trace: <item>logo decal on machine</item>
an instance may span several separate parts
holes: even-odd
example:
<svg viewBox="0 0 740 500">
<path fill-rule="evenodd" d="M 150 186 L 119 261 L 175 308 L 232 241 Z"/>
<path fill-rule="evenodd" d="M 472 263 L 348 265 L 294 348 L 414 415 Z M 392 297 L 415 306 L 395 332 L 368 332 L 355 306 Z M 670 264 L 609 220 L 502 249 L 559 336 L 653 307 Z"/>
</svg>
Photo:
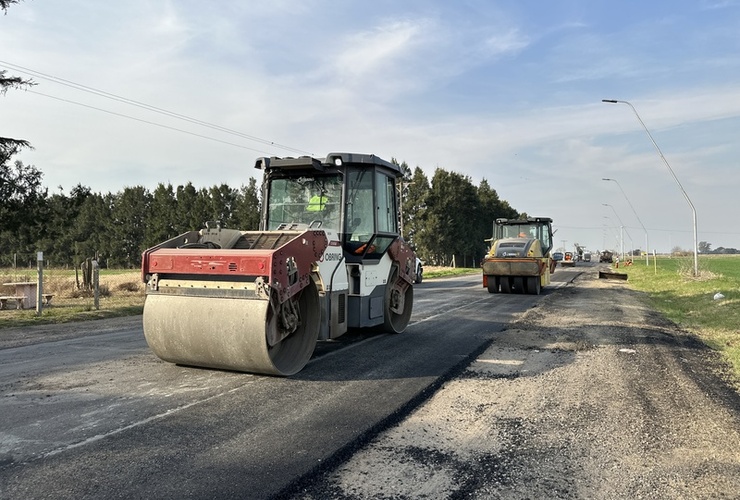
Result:
<svg viewBox="0 0 740 500">
<path fill-rule="evenodd" d="M 329 261 L 337 261 L 341 260 L 343 254 L 339 253 L 325 253 L 323 257 L 324 260 Z"/>
</svg>

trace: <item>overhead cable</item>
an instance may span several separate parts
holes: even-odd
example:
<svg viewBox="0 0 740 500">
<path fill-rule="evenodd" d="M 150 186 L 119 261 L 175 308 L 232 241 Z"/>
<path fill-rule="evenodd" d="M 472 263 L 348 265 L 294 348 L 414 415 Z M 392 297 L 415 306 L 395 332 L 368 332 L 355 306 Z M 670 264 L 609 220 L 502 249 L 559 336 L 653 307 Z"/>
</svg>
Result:
<svg viewBox="0 0 740 500">
<path fill-rule="evenodd" d="M 43 79 L 82 91 L 127 104 L 202 126 L 238 136 L 243 138 L 276 148 L 302 154 L 312 155 L 312 153 L 234 130 L 229 128 L 207 122 L 178 113 L 170 111 L 151 105 L 77 83 L 1 60 L 0 63 L 10 69 Z M 67 101 L 71 103 L 84 106 L 101 111 L 105 110 L 73 101 Z M 184 132 L 183 130 L 172 127 L 162 126 L 162 127 Z M 127 115 L 109 112 L 116 115 L 134 119 Z M 150 124 L 159 125 L 145 120 L 137 120 Z M 217 141 L 227 144 L 236 145 L 225 141 Z M 206 138 L 209 138 L 198 134 L 190 134 Z M 54 97 L 49 95 L 36 93 L 48 97 Z M 58 98 L 59 100 L 66 101 L 66 99 Z"/>
</svg>

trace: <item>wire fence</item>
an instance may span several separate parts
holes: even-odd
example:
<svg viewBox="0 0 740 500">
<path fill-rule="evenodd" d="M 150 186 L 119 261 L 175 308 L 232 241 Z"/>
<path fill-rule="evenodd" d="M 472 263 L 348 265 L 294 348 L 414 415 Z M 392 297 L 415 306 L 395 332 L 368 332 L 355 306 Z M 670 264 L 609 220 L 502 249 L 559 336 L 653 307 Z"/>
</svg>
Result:
<svg viewBox="0 0 740 500">
<path fill-rule="evenodd" d="M 44 308 L 67 308 L 79 310 L 91 310 L 95 308 L 95 300 L 96 290 L 90 276 L 86 276 L 83 269 L 51 268 L 43 268 L 42 292 L 48 299 L 48 304 L 44 304 Z M 145 285 L 141 281 L 140 270 L 116 270 L 100 269 L 97 291 L 99 309 L 110 309 L 142 306 L 145 298 Z M 17 296 L 17 287 L 12 283 L 38 282 L 38 269 L 22 268 L 0 269 L 0 296 Z M 24 303 L 27 309 L 29 304 L 35 302 L 35 298 Z"/>
</svg>

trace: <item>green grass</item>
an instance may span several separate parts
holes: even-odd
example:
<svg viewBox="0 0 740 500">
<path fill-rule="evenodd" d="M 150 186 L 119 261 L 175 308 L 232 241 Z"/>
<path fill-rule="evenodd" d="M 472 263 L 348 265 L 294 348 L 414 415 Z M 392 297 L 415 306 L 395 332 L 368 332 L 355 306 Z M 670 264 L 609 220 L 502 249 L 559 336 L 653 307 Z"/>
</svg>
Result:
<svg viewBox="0 0 740 500">
<path fill-rule="evenodd" d="M 424 279 L 437 278 L 473 274 L 481 274 L 481 268 L 463 268 L 441 267 L 430 267 L 424 269 L 423 275 Z M 482 281 L 482 274 L 481 279 Z"/>
<path fill-rule="evenodd" d="M 693 276 L 693 256 L 676 258 L 660 257 L 654 263 L 652 259 L 648 268 L 643 259 L 626 268 L 620 267 L 619 271 L 628 273 L 628 282 L 633 289 L 647 292 L 652 307 L 659 311 L 682 328 L 694 334 L 707 345 L 716 350 L 732 365 L 735 376 L 740 380 L 740 275 L 740 256 L 699 256 L 699 277 Z M 714 295 L 720 293 L 725 297 L 715 301 Z"/>
<path fill-rule="evenodd" d="M 0 311 L 0 332 L 2 328 L 73 322 L 143 314 L 143 305 L 118 305 L 100 308 L 96 310 L 91 303 L 90 305 L 54 307 L 44 308 L 41 316 L 37 316 L 35 309 L 25 310 Z"/>
</svg>

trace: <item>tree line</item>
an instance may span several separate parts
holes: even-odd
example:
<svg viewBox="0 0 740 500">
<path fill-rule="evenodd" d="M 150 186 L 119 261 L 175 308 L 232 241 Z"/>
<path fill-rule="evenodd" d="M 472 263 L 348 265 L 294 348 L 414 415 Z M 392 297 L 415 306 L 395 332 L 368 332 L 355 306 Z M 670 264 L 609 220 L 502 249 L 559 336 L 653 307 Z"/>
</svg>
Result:
<svg viewBox="0 0 740 500">
<path fill-rule="evenodd" d="M 98 193 L 79 183 L 67 194 L 61 190 L 51 193 L 42 184 L 43 173 L 38 169 L 17 160 L 0 162 L 0 221 L 0 266 L 35 266 L 36 251 L 43 251 L 48 264 L 55 266 L 75 266 L 87 258 L 97 258 L 103 267 L 134 268 L 140 265 L 141 253 L 146 249 L 184 232 L 202 228 L 206 221 L 217 221 L 224 227 L 257 231 L 260 222 L 261 191 L 254 177 L 237 189 L 224 184 L 198 188 L 191 183 L 176 186 L 161 183 L 152 191 L 142 186 L 132 186 L 115 193 Z M 405 174 L 399 185 L 401 208 L 400 226 L 404 237 L 428 264 L 467 266 L 475 266 L 487 250 L 484 240 L 491 237 L 493 220 L 497 217 L 515 217 L 520 215 L 483 180 L 476 187 L 468 176 L 438 168 L 430 180 L 419 166 L 412 170 L 402 162 Z"/>
</svg>

